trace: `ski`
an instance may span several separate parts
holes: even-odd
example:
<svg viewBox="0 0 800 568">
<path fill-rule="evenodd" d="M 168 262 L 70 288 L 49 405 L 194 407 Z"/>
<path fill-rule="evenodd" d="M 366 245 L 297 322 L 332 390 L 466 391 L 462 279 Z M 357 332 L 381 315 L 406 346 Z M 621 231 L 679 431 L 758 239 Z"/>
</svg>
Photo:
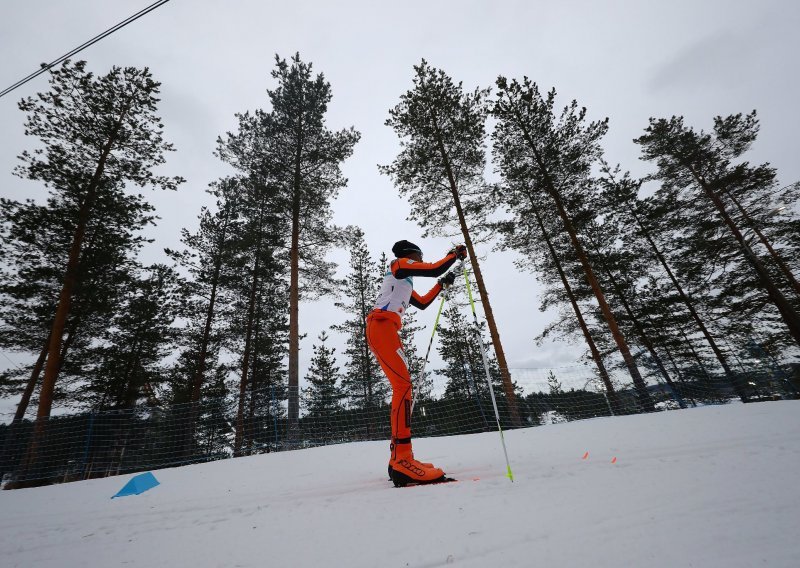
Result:
<svg viewBox="0 0 800 568">
<path fill-rule="evenodd" d="M 395 488 L 399 488 L 420 486 L 433 485 L 437 485 L 447 483 L 457 482 L 458 480 L 454 478 L 444 476 L 436 480 L 426 482 L 422 482 L 399 480 L 393 480 Z"/>
</svg>

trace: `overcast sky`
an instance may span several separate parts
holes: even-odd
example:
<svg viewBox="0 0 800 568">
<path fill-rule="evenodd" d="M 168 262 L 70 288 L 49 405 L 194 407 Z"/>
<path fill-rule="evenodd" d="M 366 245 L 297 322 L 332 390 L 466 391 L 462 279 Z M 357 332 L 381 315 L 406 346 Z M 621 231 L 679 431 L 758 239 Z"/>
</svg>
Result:
<svg viewBox="0 0 800 568">
<path fill-rule="evenodd" d="M 783 184 L 800 180 L 796 138 L 800 131 L 798 57 L 800 53 L 800 3 L 792 1 L 693 0 L 651 1 L 410 1 L 400 2 L 355 1 L 173 0 L 79 54 L 96 74 L 106 73 L 112 65 L 148 67 L 162 84 L 160 111 L 168 139 L 177 146 L 163 171 L 189 180 L 176 193 L 149 193 L 161 219 L 143 261 L 159 261 L 163 247 L 177 247 L 181 227 L 195 228 L 200 206 L 211 203 L 204 189 L 230 170 L 212 155 L 217 136 L 236 127 L 235 113 L 267 106 L 265 90 L 276 85 L 270 76 L 275 53 L 287 58 L 297 51 L 332 83 L 333 97 L 326 120 L 332 129 L 354 126 L 363 136 L 343 168 L 349 182 L 334 206 L 336 223 L 361 225 L 375 258 L 401 238 L 421 244 L 427 260 L 437 258 L 450 247 L 446 240 L 422 239 L 420 227 L 406 220 L 407 206 L 375 165 L 390 163 L 398 152 L 398 139 L 385 123 L 389 110 L 412 84 L 412 66 L 424 58 L 470 89 L 492 85 L 498 75 L 533 78 L 544 91 L 555 86 L 564 104 L 573 98 L 588 108 L 590 119 L 610 118 L 610 132 L 604 141 L 608 159 L 639 175 L 649 171 L 632 139 L 640 135 L 650 117 L 685 116 L 688 124 L 708 129 L 714 116 L 758 109 L 762 132 L 748 159 L 773 163 Z M 3 0 L 0 22 L 0 89 L 7 86 L 153 2 L 149 0 Z M 512 368 L 548 368 L 574 364 L 584 345 L 553 343 L 538 348 L 532 340 L 554 316 L 540 313 L 535 277 L 515 271 L 514 254 L 493 252 L 485 245 L 484 273 L 509 363 Z M 23 134 L 24 115 L 16 106 L 19 99 L 47 88 L 46 74 L 0 100 L 0 197 L 45 199 L 41 185 L 11 176 L 19 153 L 35 144 Z M 344 317 L 327 299 L 301 308 L 302 366 L 306 367 L 316 335 Z M 420 323 L 429 327 L 436 314 L 431 309 L 417 316 Z M 3 353 L 0 368 L 22 357 Z M 346 267 L 347 255 L 340 251 L 330 257 Z M 427 290 L 428 283 L 419 278 L 417 288 Z"/>
</svg>

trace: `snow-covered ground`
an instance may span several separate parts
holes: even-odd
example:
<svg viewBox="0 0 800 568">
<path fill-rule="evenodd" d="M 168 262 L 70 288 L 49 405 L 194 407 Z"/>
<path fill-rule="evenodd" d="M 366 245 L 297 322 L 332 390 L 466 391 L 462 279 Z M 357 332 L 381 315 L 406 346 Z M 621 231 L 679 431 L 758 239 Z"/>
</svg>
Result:
<svg viewBox="0 0 800 568">
<path fill-rule="evenodd" d="M 142 495 L 110 500 L 130 475 L 34 489 L 0 492 L 0 564 L 4 567 L 138 566 L 143 567 L 432 567 L 436 566 L 681 567 L 800 567 L 800 400 L 723 406 L 550 425 L 506 433 L 506 441 L 516 481 L 508 481 L 498 433 L 417 440 L 416 455 L 440 465 L 460 482 L 436 486 L 395 489 L 385 476 L 387 443 L 356 443 L 251 457 L 153 472 L 162 484 Z"/>
</svg>

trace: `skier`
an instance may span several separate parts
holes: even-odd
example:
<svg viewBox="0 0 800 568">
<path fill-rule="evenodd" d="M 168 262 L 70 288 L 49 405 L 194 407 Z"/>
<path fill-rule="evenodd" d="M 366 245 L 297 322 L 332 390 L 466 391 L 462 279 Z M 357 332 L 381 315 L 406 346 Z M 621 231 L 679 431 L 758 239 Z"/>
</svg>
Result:
<svg viewBox="0 0 800 568">
<path fill-rule="evenodd" d="M 401 317 L 410 305 L 422 310 L 431 304 L 441 291 L 452 284 L 455 278 L 455 272 L 451 272 L 440 278 L 431 290 L 422 297 L 413 290 L 413 276 L 440 277 L 458 260 L 467 258 L 467 251 L 464 245 L 455 246 L 444 258 L 432 263 L 424 263 L 421 249 L 410 241 L 402 240 L 394 244 L 392 251 L 397 258 L 390 263 L 390 269 L 385 276 L 375 307 L 366 319 L 367 325 L 366 332 L 368 344 L 390 382 L 392 388 L 390 461 L 388 470 L 390 478 L 398 486 L 414 483 L 434 483 L 445 479 L 443 471 L 429 463 L 416 461 L 413 456 L 411 440 L 410 414 L 412 398 L 412 381 L 398 333 L 401 327 Z"/>
</svg>

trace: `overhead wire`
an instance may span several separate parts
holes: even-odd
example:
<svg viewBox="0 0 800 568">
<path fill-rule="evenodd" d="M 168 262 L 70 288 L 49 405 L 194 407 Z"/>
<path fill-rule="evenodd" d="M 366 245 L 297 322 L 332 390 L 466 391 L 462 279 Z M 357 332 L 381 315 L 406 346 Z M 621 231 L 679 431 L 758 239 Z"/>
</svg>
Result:
<svg viewBox="0 0 800 568">
<path fill-rule="evenodd" d="M 18 364 L 8 357 L 5 352 L 1 351 L 0 350 L 0 354 L 2 354 L 4 358 L 8 360 L 17 370 L 23 370 L 23 367 Z"/>
<path fill-rule="evenodd" d="M 98 35 L 51 62 L 47 64 L 43 64 L 41 68 L 22 79 L 0 92 L 0 97 L 2 97 L 37 77 L 50 69 L 80 52 L 143 16 L 170 1 L 171 0 L 157 0 L 157 1 L 122 21 Z"/>
</svg>

